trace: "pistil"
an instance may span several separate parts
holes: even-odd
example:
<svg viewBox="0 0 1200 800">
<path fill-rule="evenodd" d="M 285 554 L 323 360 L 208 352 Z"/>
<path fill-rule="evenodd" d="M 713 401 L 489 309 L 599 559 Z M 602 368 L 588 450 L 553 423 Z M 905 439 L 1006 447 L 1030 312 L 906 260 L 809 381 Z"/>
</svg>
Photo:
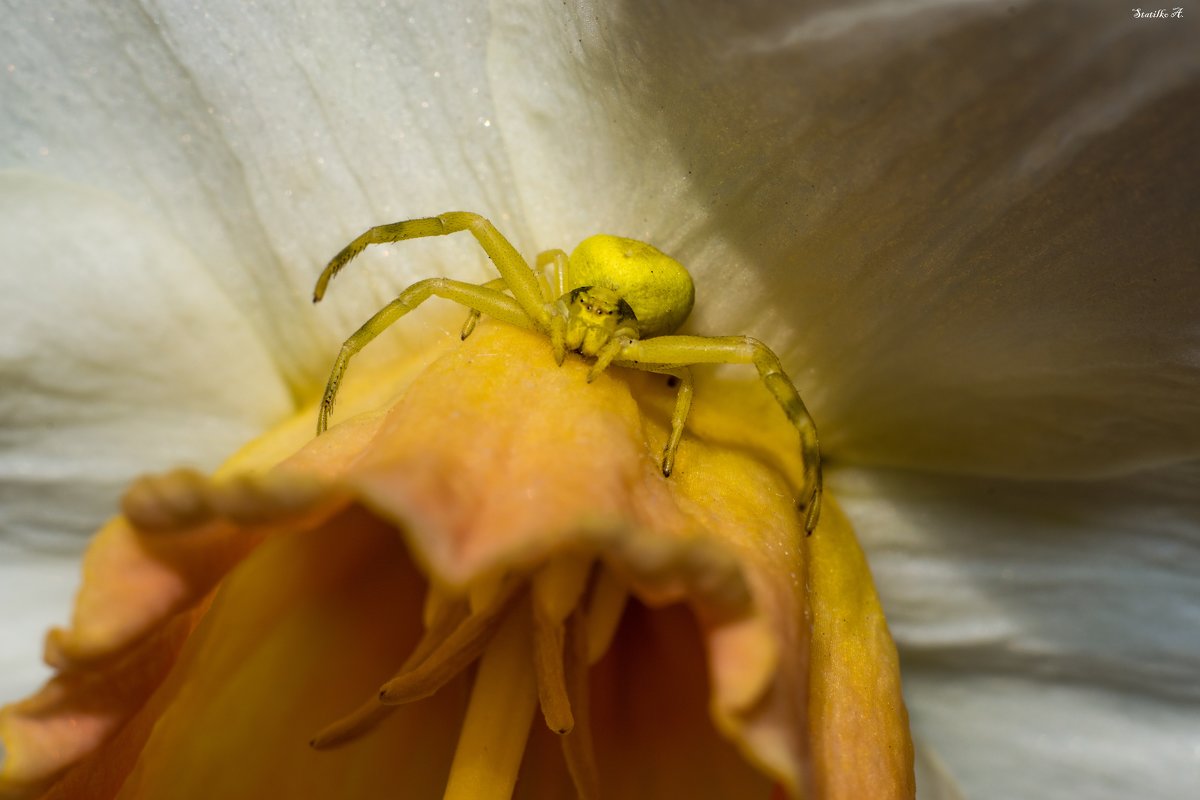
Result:
<svg viewBox="0 0 1200 800">
<path fill-rule="evenodd" d="M 576 608 L 566 627 L 566 644 L 564 656 L 564 674 L 567 693 L 575 719 L 575 728 L 562 738 L 562 748 L 565 761 L 579 800 L 596 800 L 599 796 L 599 777 L 595 760 L 590 721 L 590 700 L 588 686 L 588 654 L 587 621 L 582 609 Z"/>
<path fill-rule="evenodd" d="M 535 679 L 529 663 L 532 637 L 528 608 L 518 608 L 505 616 L 481 658 L 444 795 L 444 800 L 507 800 L 511 797 L 523 756 L 530 726 L 537 701 Z"/>
</svg>

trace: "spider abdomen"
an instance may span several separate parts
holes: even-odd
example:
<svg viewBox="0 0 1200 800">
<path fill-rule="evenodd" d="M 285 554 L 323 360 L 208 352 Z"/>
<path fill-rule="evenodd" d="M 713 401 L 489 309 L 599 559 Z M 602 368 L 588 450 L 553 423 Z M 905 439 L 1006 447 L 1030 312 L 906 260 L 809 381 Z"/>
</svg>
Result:
<svg viewBox="0 0 1200 800">
<path fill-rule="evenodd" d="M 577 246 L 569 258 L 571 289 L 582 287 L 602 287 L 612 291 L 629 305 L 636 317 L 642 338 L 668 334 L 677 330 L 687 318 L 694 304 L 694 286 L 691 276 L 679 262 L 650 245 L 636 240 L 603 234 L 588 237 Z"/>
</svg>

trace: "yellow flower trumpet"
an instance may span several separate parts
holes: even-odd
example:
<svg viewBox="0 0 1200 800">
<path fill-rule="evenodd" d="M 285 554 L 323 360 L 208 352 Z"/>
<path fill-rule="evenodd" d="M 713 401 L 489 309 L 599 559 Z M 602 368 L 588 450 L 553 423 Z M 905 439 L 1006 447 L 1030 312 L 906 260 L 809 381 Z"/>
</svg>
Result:
<svg viewBox="0 0 1200 800">
<path fill-rule="evenodd" d="M 389 374 L 354 374 L 344 387 L 343 422 L 310 440 L 308 410 L 244 449 L 211 480 L 188 470 L 141 480 L 126 495 L 123 514 L 97 537 L 85 562 L 85 582 L 71 630 L 52 633 L 48 649 L 60 673 L 41 693 L 2 712 L 0 729 L 9 752 L 1 784 L 9 795 L 63 796 L 85 785 L 94 797 L 328 796 L 563 797 L 912 797 L 912 753 L 895 654 L 861 553 L 837 504 L 830 502 L 811 538 L 794 506 L 791 476 L 804 475 L 789 423 L 758 387 L 705 382 L 694 406 L 674 474 L 664 477 L 659 457 L 670 435 L 674 390 L 662 376 L 614 368 L 587 383 L 588 364 L 574 356 L 557 368 L 539 335 L 489 321 L 464 343 L 447 345 L 429 365 L 396 364 Z M 96 685 L 127 685 L 127 695 L 96 706 Z M 399 400 L 376 405 L 399 384 Z"/>
</svg>

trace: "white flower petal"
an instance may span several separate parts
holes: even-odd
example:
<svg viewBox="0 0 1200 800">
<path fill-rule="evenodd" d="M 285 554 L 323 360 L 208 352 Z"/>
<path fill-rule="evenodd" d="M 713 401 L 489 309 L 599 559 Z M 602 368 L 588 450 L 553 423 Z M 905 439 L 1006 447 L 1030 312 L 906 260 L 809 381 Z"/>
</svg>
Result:
<svg viewBox="0 0 1200 800">
<path fill-rule="evenodd" d="M 1200 454 L 1200 318 L 1200 229 L 1195 225 L 1200 115 L 1180 113 L 1200 103 L 1200 50 L 1187 20 L 1133 20 L 1130 9 L 1102 8 L 1093 3 L 863 2 L 822 9 L 794 4 L 580 4 L 570 13 L 533 1 L 505 5 L 492 44 L 492 71 L 502 123 L 536 239 L 546 247 L 602 230 L 650 238 L 691 265 L 699 282 L 695 331 L 718 334 L 749 332 L 781 347 L 822 428 L 825 449 L 843 459 L 997 474 L 1060 476 L 1105 475 Z"/>
<path fill-rule="evenodd" d="M 491 214 L 516 236 L 522 233 L 513 207 L 513 181 L 492 120 L 495 116 L 483 64 L 488 22 L 486 3 L 458 1 L 407 9 L 403 3 L 345 3 L 297 7 L 224 0 L 203 3 L 100 4 L 78 1 L 55 13 L 28 2 L 7 13 L 0 40 L 8 70 L 0 84 L 0 105 L 7 110 L 0 161 L 113 192 L 188 245 L 274 352 L 290 385 L 298 392 L 316 392 L 342 339 L 404 285 L 417 278 L 448 271 L 469 279 L 486 275 L 486 260 L 468 236 L 433 247 L 406 244 L 402 257 L 369 254 L 317 310 L 310 303 L 313 283 L 324 264 L 350 239 L 372 225 L 460 208 Z"/>
<path fill-rule="evenodd" d="M 948 771 L 940 757 L 921 741 L 915 739 L 915 774 L 917 793 L 917 800 L 965 800 L 961 789 Z"/>
<path fill-rule="evenodd" d="M 0 273 L 0 482 L 0 529 L 8 539 L 27 537 L 44 548 L 56 535 L 89 533 L 115 510 L 118 492 L 134 475 L 183 463 L 209 469 L 292 407 L 271 354 L 187 247 L 115 197 L 32 174 L 0 173 L 0 248 L 7 266 Z"/>
<path fill-rule="evenodd" d="M 915 729 L 939 748 L 970 800 L 1072 800 L 1077 797 L 1092 800 L 1175 800 L 1192 796 L 1200 782 L 1200 729 L 1196 724 L 1197 709 L 1168 700 L 1084 685 L 1068 685 L 1025 678 L 917 669 L 906 672 L 905 683 Z"/>
<path fill-rule="evenodd" d="M 831 489 L 846 507 L 868 551 L 892 632 L 900 648 L 916 732 L 938 749 L 969 797 L 1184 797 L 1200 769 L 1200 638 L 1195 635 L 1200 618 L 1200 505 L 1194 488 L 1200 483 L 1200 461 L 1108 481 L 1040 483 L 926 476 L 865 470 L 836 471 Z M 997 769 L 1001 763 L 1022 765 L 1021 769 Z"/>
<path fill-rule="evenodd" d="M 79 583 L 79 553 L 72 551 L 60 553 L 36 553 L 0 538 L 0 608 L 4 608 L 3 625 L 0 629 L 0 706 L 30 694 L 50 677 L 51 671 L 41 662 L 42 646 L 46 631 L 52 626 L 62 624 L 69 618 L 71 599 Z"/>
</svg>

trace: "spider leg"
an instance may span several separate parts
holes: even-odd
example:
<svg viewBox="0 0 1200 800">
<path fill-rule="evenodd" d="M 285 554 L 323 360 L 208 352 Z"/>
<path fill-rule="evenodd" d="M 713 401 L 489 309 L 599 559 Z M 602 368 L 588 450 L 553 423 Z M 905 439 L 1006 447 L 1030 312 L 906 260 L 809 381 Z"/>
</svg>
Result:
<svg viewBox="0 0 1200 800">
<path fill-rule="evenodd" d="M 328 381 L 319 412 L 317 428 L 318 436 L 325 431 L 341 381 L 351 358 L 388 327 L 432 296 L 436 296 L 451 300 L 505 322 L 530 330 L 538 330 L 537 326 L 528 316 L 516 300 L 494 289 L 443 278 L 432 278 L 417 282 L 403 291 L 398 297 L 374 315 L 346 340 L 335 362 Z"/>
<path fill-rule="evenodd" d="M 550 337 L 553 356 L 557 365 L 561 367 L 565 360 L 566 353 L 567 313 L 554 313 L 550 319 Z"/>
<path fill-rule="evenodd" d="M 753 364 L 764 383 L 799 434 L 805 485 L 798 505 L 805 518 L 805 529 L 809 534 L 816 526 L 820 512 L 822 484 L 819 444 L 815 425 L 796 388 L 784 372 L 778 357 L 763 343 L 749 336 L 711 337 L 673 335 L 628 342 L 617 356 L 617 364 L 637 367 L 641 363 L 666 366 L 683 366 L 701 363 L 718 363 Z"/>
<path fill-rule="evenodd" d="M 559 299 L 567 293 L 568 256 L 562 249 L 553 249 L 539 253 L 536 262 L 539 275 L 542 279 L 547 302 L 552 308 L 549 321 L 549 333 L 553 355 L 558 366 L 562 366 L 567 351 L 566 344 L 567 313 Z M 553 284 L 546 278 L 548 271 L 552 278 Z"/>
<path fill-rule="evenodd" d="M 557 299 L 568 291 L 565 287 L 567 258 L 567 254 L 561 249 L 551 249 L 539 253 L 536 259 L 536 271 L 541 281 L 545 299 L 549 302 Z"/>
<path fill-rule="evenodd" d="M 536 263 L 539 274 L 544 275 L 548 266 L 552 266 L 553 284 L 545 286 L 547 300 L 552 301 L 567 293 L 568 289 L 568 257 L 565 251 L 558 249 L 552 249 L 539 253 Z"/>
<path fill-rule="evenodd" d="M 464 340 L 469 337 L 475 328 L 481 316 L 481 312 L 475 308 L 471 308 L 462 329 L 460 339 Z M 504 291 L 508 288 L 504 278 L 497 278 L 479 285 L 483 288 L 499 291 Z"/>
<path fill-rule="evenodd" d="M 566 255 L 563 250 L 549 250 L 538 254 L 535 271 L 543 299 L 548 303 L 554 301 L 562 292 L 555 294 L 547 277 L 547 265 L 553 264 L 555 268 L 555 282 L 559 282 L 560 257 L 565 263 Z M 462 340 L 468 338 L 475 328 L 482 313 L 477 310 L 471 309 L 464 324 L 461 335 Z M 504 278 L 497 278 L 482 284 L 486 288 L 503 291 L 507 291 L 507 283 Z"/>
<path fill-rule="evenodd" d="M 402 241 L 417 238 L 445 235 L 464 230 L 471 233 L 489 256 L 527 318 L 542 332 L 548 331 L 550 316 L 537 275 L 507 239 L 485 217 L 469 212 L 448 212 L 435 217 L 413 219 L 370 228 L 347 245 L 329 262 L 319 277 L 314 290 L 314 302 L 319 302 L 323 297 L 330 281 L 348 263 L 369 245 Z"/>
<path fill-rule="evenodd" d="M 694 392 L 694 381 L 690 368 L 685 366 L 672 370 L 663 370 L 667 374 L 672 375 L 679 379 L 680 383 L 671 422 L 671 432 L 663 453 L 662 470 L 664 477 L 669 477 L 673 471 L 676 454 L 681 441 L 687 416 L 689 414 Z"/>
<path fill-rule="evenodd" d="M 664 477 L 669 477 L 673 471 L 677 451 L 681 441 L 687 417 L 689 413 L 694 393 L 694 380 L 690 368 L 686 366 L 668 366 L 664 365 L 632 362 L 619 362 L 620 366 L 672 376 L 680 381 L 671 421 L 671 432 L 663 451 L 662 470 Z"/>
</svg>

